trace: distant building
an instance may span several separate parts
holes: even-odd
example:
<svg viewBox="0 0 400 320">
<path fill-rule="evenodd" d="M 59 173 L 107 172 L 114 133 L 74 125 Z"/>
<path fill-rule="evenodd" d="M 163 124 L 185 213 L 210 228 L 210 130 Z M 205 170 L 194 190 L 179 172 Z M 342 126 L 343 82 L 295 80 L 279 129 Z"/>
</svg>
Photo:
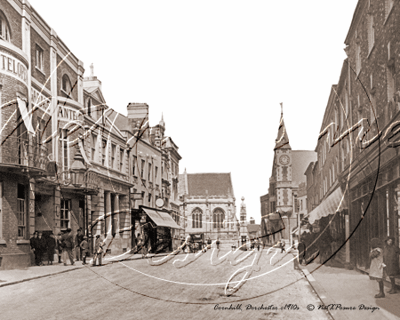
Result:
<svg viewBox="0 0 400 320">
<path fill-rule="evenodd" d="M 269 193 L 261 198 L 261 206 L 262 216 L 264 220 L 261 224 L 262 235 L 265 242 L 271 243 L 282 238 L 288 242 L 292 239 L 291 232 L 297 226 L 298 222 L 296 209 L 294 205 L 297 201 L 299 185 L 306 182 L 306 177 L 304 174 L 310 162 L 315 161 L 317 156 L 315 151 L 292 150 L 289 140 L 283 117 L 283 112 L 282 110 L 277 138 L 275 142 L 273 166 L 271 176 L 269 180 Z M 266 200 L 270 201 L 268 206 Z"/>
<path fill-rule="evenodd" d="M 206 238 L 217 239 L 215 238 L 226 239 L 237 238 L 237 229 L 238 221 L 236 217 L 236 208 L 231 177 L 231 173 L 202 173 L 188 174 L 185 169 L 185 172 L 179 176 L 179 193 L 183 209 L 183 216 L 185 220 L 185 230 L 186 234 L 194 234 L 203 233 Z"/>
</svg>

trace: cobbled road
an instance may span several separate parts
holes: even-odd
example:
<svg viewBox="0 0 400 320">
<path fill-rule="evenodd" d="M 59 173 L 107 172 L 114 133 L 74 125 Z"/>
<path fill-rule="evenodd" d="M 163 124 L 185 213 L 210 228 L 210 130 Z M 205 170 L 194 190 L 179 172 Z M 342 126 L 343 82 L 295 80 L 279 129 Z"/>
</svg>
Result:
<svg viewBox="0 0 400 320">
<path fill-rule="evenodd" d="M 225 284 L 231 275 L 240 268 L 251 264 L 253 256 L 233 267 L 228 261 L 215 266 L 210 263 L 211 249 L 198 259 L 185 267 L 178 269 L 172 264 L 174 260 L 185 258 L 185 254 L 178 255 L 174 259 L 159 266 L 150 266 L 146 259 L 130 260 L 114 263 L 100 267 L 89 267 L 61 274 L 0 288 L 0 319 L 7 319 L 224 319 L 330 319 L 326 312 L 318 309 L 310 311 L 310 304 L 317 306 L 321 303 L 300 271 L 294 270 L 293 255 L 277 253 L 274 257 L 264 249 L 258 264 L 261 269 L 257 272 L 253 272 L 252 277 L 257 277 L 246 282 L 240 290 L 228 297 L 224 294 Z M 219 257 L 228 251 L 221 250 Z"/>
</svg>

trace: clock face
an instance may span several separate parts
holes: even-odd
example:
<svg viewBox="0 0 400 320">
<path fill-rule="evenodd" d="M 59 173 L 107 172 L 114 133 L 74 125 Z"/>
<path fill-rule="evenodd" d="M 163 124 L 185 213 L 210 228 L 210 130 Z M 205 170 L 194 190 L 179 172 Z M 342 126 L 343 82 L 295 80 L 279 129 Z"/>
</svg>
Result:
<svg viewBox="0 0 400 320">
<path fill-rule="evenodd" d="M 285 155 L 283 155 L 279 158 L 279 162 L 283 165 L 285 165 L 289 164 L 290 159 L 289 156 Z"/>
</svg>

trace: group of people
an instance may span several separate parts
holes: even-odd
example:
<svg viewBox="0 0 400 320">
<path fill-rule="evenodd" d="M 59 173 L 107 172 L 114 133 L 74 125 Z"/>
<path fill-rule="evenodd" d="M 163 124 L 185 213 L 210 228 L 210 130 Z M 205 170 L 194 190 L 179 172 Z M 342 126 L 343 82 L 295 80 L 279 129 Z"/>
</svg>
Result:
<svg viewBox="0 0 400 320">
<path fill-rule="evenodd" d="M 54 253 L 56 246 L 56 238 L 52 231 L 47 239 L 43 238 L 42 232 L 35 232 L 33 236 L 30 240 L 30 245 L 31 249 L 34 253 L 35 259 L 35 265 L 39 266 L 43 265 L 43 254 L 47 253 L 48 264 L 53 264 Z"/>
<path fill-rule="evenodd" d="M 89 245 L 87 236 L 85 236 L 81 228 L 78 229 L 75 237 L 74 238 L 71 228 L 66 228 L 68 229 L 61 231 L 56 237 L 51 230 L 48 237 L 44 239 L 42 232 L 35 232 L 33 236 L 30 240 L 30 245 L 35 257 L 35 263 L 38 267 L 43 265 L 43 255 L 47 252 L 47 264 L 52 266 L 55 254 L 58 256 L 58 263 L 63 263 L 66 267 L 68 258 L 72 266 L 77 261 L 82 261 L 83 265 L 87 264 L 86 259 L 89 255 Z M 95 245 L 93 259 L 93 265 L 96 265 L 98 260 L 100 265 L 102 264 L 103 242 L 100 237 L 100 235 L 97 235 Z"/>
<path fill-rule="evenodd" d="M 371 280 L 376 280 L 379 285 L 379 293 L 374 298 L 381 298 L 385 297 L 384 286 L 383 280 L 389 277 L 391 284 L 391 288 L 388 294 L 393 294 L 397 293 L 395 279 L 396 271 L 396 261 L 398 258 L 400 253 L 400 249 L 394 245 L 394 237 L 387 237 L 383 243 L 377 238 L 373 238 L 371 241 L 371 247 L 370 256 L 371 262 L 370 267 L 370 271 L 369 275 Z"/>
</svg>

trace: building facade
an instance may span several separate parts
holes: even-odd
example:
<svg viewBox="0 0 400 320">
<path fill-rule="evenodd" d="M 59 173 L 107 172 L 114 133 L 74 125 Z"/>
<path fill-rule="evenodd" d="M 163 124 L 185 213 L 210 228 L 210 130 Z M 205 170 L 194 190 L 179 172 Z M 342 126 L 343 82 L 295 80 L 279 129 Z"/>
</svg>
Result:
<svg viewBox="0 0 400 320">
<path fill-rule="evenodd" d="M 183 214 L 185 221 L 185 234 L 204 234 L 205 238 L 218 239 L 238 239 L 238 221 L 236 217 L 236 208 L 231 177 L 230 173 L 203 173 L 189 174 L 185 171 L 179 178 L 179 191 L 182 200 Z"/>
<path fill-rule="evenodd" d="M 340 75 L 338 85 L 332 86 L 321 129 L 320 138 L 317 144 L 318 160 L 307 172 L 307 180 L 312 182 L 307 191 L 309 199 L 309 209 L 313 209 L 310 213 L 308 219 L 317 230 L 323 243 L 325 238 L 333 244 L 329 248 L 331 254 L 348 264 L 364 269 L 369 267 L 369 245 L 372 238 L 384 239 L 388 236 L 394 237 L 396 246 L 399 246 L 400 208 L 397 204 L 400 198 L 400 169 L 398 163 L 398 137 L 396 126 L 400 116 L 400 75 L 396 66 L 399 53 L 398 23 L 400 16 L 400 7 L 398 1 L 388 0 L 359 0 L 345 41 L 347 58 L 344 62 Z M 321 229 L 327 231 L 322 236 Z"/>
<path fill-rule="evenodd" d="M 93 65 L 90 69 L 90 76 L 84 77 L 85 70 L 82 63 L 26 0 L 8 0 L 0 2 L 0 49 L 2 57 L 0 71 L 1 128 L 0 165 L 0 269 L 30 266 L 32 257 L 29 240 L 35 231 L 41 231 L 46 238 L 51 232 L 55 234 L 70 227 L 75 235 L 79 227 L 92 239 L 95 234 L 101 234 L 105 240 L 107 253 L 118 254 L 129 250 L 135 246 L 135 232 L 140 232 L 142 226 L 131 210 L 143 205 L 154 208 L 158 198 L 165 198 L 164 194 L 172 194 L 176 201 L 176 192 L 168 185 L 163 195 L 162 188 L 162 167 L 166 162 L 175 163 L 172 179 L 176 178 L 180 157 L 177 146 L 170 140 L 163 146 L 164 134 L 151 141 L 151 129 L 148 124 L 148 106 L 144 104 L 128 104 L 128 117 L 119 115 L 108 106 L 102 92 L 102 83 L 94 74 Z M 164 208 L 170 214 L 169 200 Z"/>
</svg>

